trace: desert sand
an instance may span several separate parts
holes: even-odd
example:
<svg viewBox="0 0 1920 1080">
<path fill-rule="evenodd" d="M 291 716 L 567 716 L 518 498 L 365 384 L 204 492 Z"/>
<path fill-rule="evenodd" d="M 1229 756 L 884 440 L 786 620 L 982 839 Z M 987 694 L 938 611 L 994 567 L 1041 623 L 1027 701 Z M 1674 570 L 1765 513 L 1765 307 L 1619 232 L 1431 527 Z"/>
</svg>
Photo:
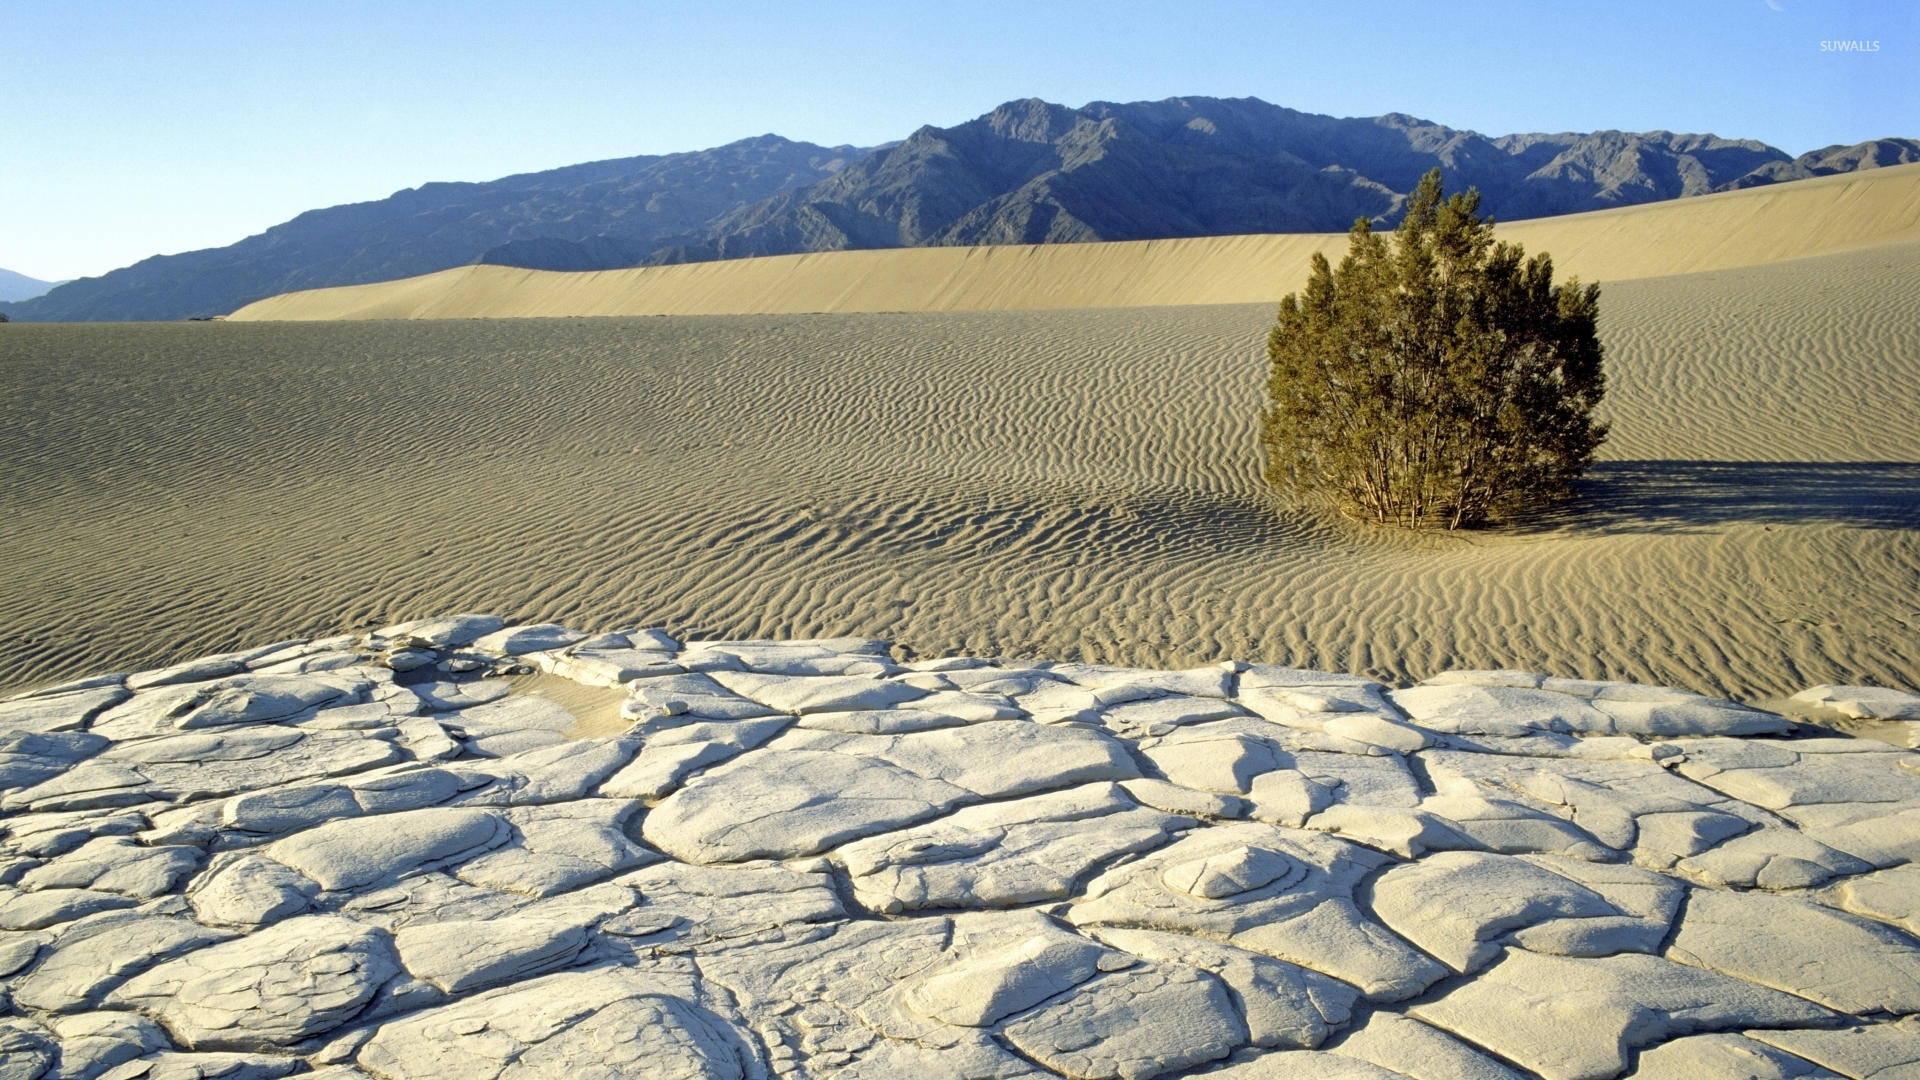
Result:
<svg viewBox="0 0 1920 1080">
<path fill-rule="evenodd" d="M 1920 243 L 1767 266 L 1607 286 L 1611 439 L 1579 505 L 1525 530 L 1464 536 L 1398 536 L 1279 506 L 1261 481 L 1256 429 L 1267 305 L 1093 311 L 383 323 L 8 327 L 0 399 L 1 682 L 13 686 L 467 606 L 594 628 L 642 620 L 701 636 L 877 635 L 931 654 L 1015 655 L 1164 666 L 1232 658 L 1319 666 L 1400 682 L 1450 667 L 1522 667 L 1667 684 L 1758 700 L 1821 682 L 1914 684 L 1920 663 L 1920 303 L 1909 284 L 1920 265 Z"/>
<path fill-rule="evenodd" d="M 230 316 L 239 321 L 273 320 L 754 314 L 1007 310 L 1273 302 L 1301 285 L 1316 250 L 1336 260 L 1345 249 L 1344 234 L 1239 236 L 1113 243 L 838 252 L 593 273 L 560 273 L 491 266 L 464 267 L 395 282 L 288 293 L 251 304 Z M 1920 239 L 1920 164 L 1613 210 L 1517 222 L 1499 228 L 1501 238 L 1554 254 L 1558 271 L 1591 280 L 1619 281 L 1726 269 Z"/>
<path fill-rule="evenodd" d="M 312 641 L 279 642 L 1 703 L 0 1063 L 8 1077 L 275 1078 L 306 1067 L 317 1080 L 566 1080 L 586 1076 L 1136 1080 L 1202 1075 L 1239 1080 L 1570 1080 L 1908 1076 L 1919 1062 L 1920 778 L 1913 752 L 1872 741 L 1806 735 L 1782 716 L 1669 689 L 1503 672 L 1453 672 L 1405 689 L 1332 673 L 1233 662 L 1172 671 L 938 657 L 901 665 L 880 640 L 681 643 L 653 628 L 598 634 L 468 613 Z M 574 714 L 513 682 L 524 671 L 614 696 L 622 724 L 606 736 L 580 735 Z M 1822 686 L 1809 699 L 1919 728 L 1920 695 Z"/>
<path fill-rule="evenodd" d="M 1638 680 L 1764 703 L 1818 683 L 1920 683 L 1920 424 L 1920 241 L 1905 240 L 1787 261 L 1603 284 L 1612 435 L 1577 504 L 1513 531 L 1414 536 L 1368 529 L 1278 501 L 1262 482 L 1256 431 L 1270 304 L 1064 310 L 621 318 L 7 327 L 0 374 L 0 684 L 20 688 L 85 672 L 142 667 L 276 637 L 323 634 L 464 607 L 594 629 L 651 621 L 687 637 L 881 636 L 926 655 L 996 655 L 1168 667 L 1232 658 L 1339 670 L 1399 684 L 1451 668 L 1525 667 L 1568 676 Z M 1844 207 L 1805 214 L 1830 223 L 1892 176 L 1916 190 L 1920 171 L 1889 171 L 1645 209 L 1620 219 L 1819 195 Z"/>
</svg>

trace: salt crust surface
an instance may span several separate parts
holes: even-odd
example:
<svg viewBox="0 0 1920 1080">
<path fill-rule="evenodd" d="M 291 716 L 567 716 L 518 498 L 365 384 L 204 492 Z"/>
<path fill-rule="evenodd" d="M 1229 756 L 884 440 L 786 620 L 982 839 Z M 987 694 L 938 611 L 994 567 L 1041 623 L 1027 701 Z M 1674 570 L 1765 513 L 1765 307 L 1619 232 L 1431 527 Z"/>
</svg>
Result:
<svg viewBox="0 0 1920 1080">
<path fill-rule="evenodd" d="M 1178 672 L 956 658 L 903 663 L 880 641 L 678 642 L 653 629 L 600 634 L 459 615 L 75 682 L 0 702 L 0 1079 L 363 1077 L 1338 1077 L 1345 1078 L 1876 1077 L 1920 1074 L 1920 754 L 1882 742 L 1825 737 L 1772 714 L 1667 688 L 1568 680 L 1527 672 L 1450 672 L 1398 689 L 1343 675 L 1234 663 Z M 530 669 L 621 694 L 623 729 L 582 737 L 567 709 L 496 677 Z M 1920 696 L 1881 688 L 1817 687 L 1804 697 L 1877 717 L 1920 716 Z"/>
</svg>

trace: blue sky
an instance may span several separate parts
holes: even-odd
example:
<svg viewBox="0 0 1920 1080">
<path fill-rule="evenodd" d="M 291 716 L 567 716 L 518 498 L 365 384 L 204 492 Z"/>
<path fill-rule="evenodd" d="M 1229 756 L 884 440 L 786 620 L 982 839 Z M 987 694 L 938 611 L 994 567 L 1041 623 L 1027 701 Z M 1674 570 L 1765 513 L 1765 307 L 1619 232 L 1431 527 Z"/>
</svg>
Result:
<svg viewBox="0 0 1920 1080">
<path fill-rule="evenodd" d="M 1920 136 L 1920 5 L 1907 0 L 1693 0 L 1682 2 L 1417 4 L 1085 1 L 926 4 L 823 0 L 800 3 L 419 3 L 0 0 L 0 266 L 45 279 L 98 274 L 154 254 L 225 245 L 311 208 L 376 198 L 432 180 L 479 180 L 596 159 L 701 148 L 767 132 L 823 143 L 869 144 L 901 138 L 923 123 L 948 126 L 1025 95 L 1073 105 L 1186 95 L 1253 96 L 1295 108 L 1355 117 L 1396 110 L 1479 132 L 1662 128 L 1761 139 L 1791 152 L 1891 135 Z M 1822 52 L 1826 40 L 1878 41 L 1878 52 Z"/>
</svg>

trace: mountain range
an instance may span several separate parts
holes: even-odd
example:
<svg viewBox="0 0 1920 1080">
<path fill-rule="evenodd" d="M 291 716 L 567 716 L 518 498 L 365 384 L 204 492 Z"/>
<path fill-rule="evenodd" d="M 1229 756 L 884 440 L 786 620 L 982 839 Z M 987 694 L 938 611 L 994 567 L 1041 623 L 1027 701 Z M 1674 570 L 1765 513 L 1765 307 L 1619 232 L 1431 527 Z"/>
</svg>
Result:
<svg viewBox="0 0 1920 1080">
<path fill-rule="evenodd" d="M 17 301 L 29 299 L 42 295 L 60 283 L 41 280 L 0 267 L 0 301 Z"/>
<path fill-rule="evenodd" d="M 1793 156 L 1760 142 L 1662 131 L 1483 135 L 1400 114 L 1350 119 L 1305 113 L 1251 99 L 1192 98 L 1071 108 L 1033 99 L 1012 102 L 953 128 L 922 127 L 900 142 L 871 148 L 827 147 L 766 135 L 703 151 L 602 161 L 479 183 L 430 183 L 380 200 L 311 211 L 228 247 L 154 257 L 108 274 L 66 283 L 37 298 L 0 306 L 14 320 L 153 320 L 221 315 L 260 298 L 292 290 L 397 279 L 476 262 L 556 270 L 588 270 L 828 250 L 940 245 L 1057 243 L 1259 233 L 1344 231 L 1358 216 L 1391 226 L 1420 175 L 1439 166 L 1450 190 L 1478 187 L 1485 211 L 1504 221 L 1582 212 L 1920 160 L 1920 140 L 1891 138 Z"/>
</svg>

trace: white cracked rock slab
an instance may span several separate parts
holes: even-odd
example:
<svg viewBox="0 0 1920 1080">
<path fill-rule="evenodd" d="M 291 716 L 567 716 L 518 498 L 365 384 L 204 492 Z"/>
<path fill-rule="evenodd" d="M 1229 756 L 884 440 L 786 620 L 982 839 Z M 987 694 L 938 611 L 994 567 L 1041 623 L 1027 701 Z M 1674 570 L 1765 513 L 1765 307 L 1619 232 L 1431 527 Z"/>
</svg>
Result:
<svg viewBox="0 0 1920 1080">
<path fill-rule="evenodd" d="M 1595 862 L 1611 861 L 1619 856 L 1582 828 L 1551 813 L 1546 808 L 1507 798 L 1486 797 L 1476 792 L 1469 794 L 1443 794 L 1424 798 L 1417 809 L 1441 818 L 1457 833 L 1469 839 L 1476 848 L 1501 854 L 1549 853 Z"/>
<path fill-rule="evenodd" d="M 706 674 L 697 672 L 634 680 L 629 686 L 630 699 L 623 707 L 623 716 L 644 721 L 656 717 L 686 716 L 691 720 L 740 720 L 786 714 L 728 690 Z"/>
<path fill-rule="evenodd" d="M 404 689 L 413 695 L 415 706 L 423 712 L 437 714 L 470 709 L 504 699 L 512 694 L 511 686 L 504 681 L 487 679 L 472 679 L 462 680 L 449 678 L 431 683 L 412 683 Z"/>
<path fill-rule="evenodd" d="M 486 920 L 452 920 L 405 927 L 396 933 L 394 942 L 403 966 L 412 974 L 453 995 L 562 968 L 571 961 L 588 945 L 587 927 L 520 915 Z"/>
<path fill-rule="evenodd" d="M 792 723 L 790 716 L 778 715 L 719 722 L 690 719 L 683 723 L 668 723 L 683 717 L 675 716 L 640 721 L 628 734 L 643 741 L 638 755 L 599 786 L 599 794 L 612 798 L 659 799 L 678 789 L 691 774 L 724 762 L 773 738 Z"/>
<path fill-rule="evenodd" d="M 114 835 L 131 835 L 142 832 L 148 825 L 147 815 L 131 810 L 115 810 L 106 812 L 65 812 L 14 814 L 5 819 L 5 849 L 18 857 L 30 859 L 50 858 L 71 851 L 95 837 Z"/>
<path fill-rule="evenodd" d="M 687 863 L 707 864 L 810 855 L 854 839 L 925 820 L 965 800 L 970 793 L 954 785 L 921 776 L 892 764 L 841 753 L 806 750 L 763 750 L 753 756 L 717 767 L 668 797 L 644 819 L 643 836 L 650 844 Z"/>
<path fill-rule="evenodd" d="M 527 750 L 565 743 L 564 733 L 577 721 L 563 706 L 544 698 L 532 696 L 506 696 L 493 701 L 449 712 L 437 718 L 437 722 L 459 736 L 470 752 L 482 757 L 501 757 Z"/>
<path fill-rule="evenodd" d="M 872 640 L 680 643 L 655 630 L 596 635 L 457 617 L 376 634 L 270 646 L 145 673 L 77 681 L 0 702 L 0 1009 L 0 1060 L 64 1080 L 264 1080 L 311 1068 L 316 1080 L 627 1075 L 874 1078 L 1177 1075 L 1508 1080 L 1515 1075 L 1675 1075 L 1896 1076 L 1915 1069 L 1913 1010 L 1920 980 L 1920 755 L 1857 739 L 1730 737 L 1780 720 L 1679 690 L 1506 672 L 1450 672 L 1398 696 L 1496 705 L 1423 724 L 1358 677 L 1238 663 L 1180 672 L 955 658 L 900 664 Z M 622 736 L 569 740 L 573 716 L 480 672 L 515 658 L 587 685 L 628 684 Z"/>
<path fill-rule="evenodd" d="M 556 652 L 541 652 L 528 655 L 543 671 L 587 685 L 611 688 L 621 686 L 637 680 L 680 673 L 683 669 L 671 653 L 639 648 L 590 648 L 583 645 Z"/>
<path fill-rule="evenodd" d="M 918 823 L 977 798 L 1014 796 L 1094 780 L 1126 779 L 1137 775 L 1137 768 L 1119 745 L 1095 732 L 1011 721 L 892 736 L 792 730 L 749 754 L 712 769 L 669 796 L 647 816 L 642 833 L 648 842 L 683 861 L 703 864 L 810 855 L 865 836 Z"/>
<path fill-rule="evenodd" d="M 59 1054 L 59 1044 L 44 1027 L 28 1019 L 0 1017 L 0 1069 L 7 1080 L 39 1080 L 53 1065 Z"/>
<path fill-rule="evenodd" d="M 1920 800 L 1920 775 L 1911 766 L 1920 756 L 1869 740 L 1837 739 L 1811 739 L 1782 744 L 1726 739 L 1682 742 L 1685 759 L 1677 768 L 1687 777 L 1740 800 L 1775 811 L 1814 804 L 1881 803 L 1912 803 Z"/>
<path fill-rule="evenodd" d="M 67 693 L 0 702 L 0 732 L 45 733 L 72 731 L 84 727 L 92 718 L 131 697 L 131 693 L 118 685 L 112 685 Z"/>
<path fill-rule="evenodd" d="M 1909 865 L 1881 871 L 1850 879 L 1833 890 L 1833 901 L 1844 910 L 1902 926 L 1909 934 L 1920 935 L 1920 866 Z"/>
<path fill-rule="evenodd" d="M 1386 857 L 1334 838 L 1261 824 L 1241 824 L 1208 828 L 1094 879 L 1066 916 L 1076 926 L 1166 930 L 1212 939 L 1297 964 L 1356 985 L 1374 999 L 1389 1001 L 1415 996 L 1443 976 L 1446 969 L 1361 912 L 1351 897 L 1359 880 L 1386 863 Z M 1224 855 L 1238 862 L 1242 848 L 1270 853 L 1259 862 L 1291 861 L 1302 868 L 1239 893 L 1208 898 L 1185 891 L 1188 864 Z M 1170 884 L 1165 871 L 1183 867 Z"/>
<path fill-rule="evenodd" d="M 1434 743 L 1433 737 L 1415 726 L 1368 713 L 1344 712 L 1327 719 L 1322 725 L 1322 730 L 1330 734 L 1404 753 L 1414 753 Z"/>
<path fill-rule="evenodd" d="M 1316 1048 L 1349 1019 L 1359 994 L 1356 988 L 1323 975 L 1257 953 L 1180 934 L 1142 930 L 1102 929 L 1096 935 L 1109 945 L 1146 960 L 1190 966 L 1214 974 L 1230 988 L 1238 1002 L 1251 1045 L 1263 1048 Z"/>
<path fill-rule="evenodd" d="M 252 929 L 308 911 L 321 889 L 320 884 L 286 864 L 258 854 L 238 853 L 214 864 L 188 887 L 187 896 L 199 920 L 212 926 Z"/>
<path fill-rule="evenodd" d="M 478 637 L 470 645 L 472 650 L 508 656 L 519 656 L 528 653 L 565 648 L 585 639 L 587 635 L 553 623 L 512 625 Z"/>
<path fill-rule="evenodd" d="M 372 688 L 372 683 L 344 671 L 315 675 L 257 673 L 220 678 L 214 681 L 169 685 L 141 692 L 105 711 L 91 722 L 90 730 L 118 741 L 185 731 L 248 724 L 292 722 L 326 707 L 358 703 Z"/>
<path fill-rule="evenodd" d="M 1757 887 L 1772 890 L 1805 889 L 1821 885 L 1834 878 L 1862 874 L 1875 869 L 1870 863 L 1834 849 L 1801 832 L 1782 828 L 1762 828 L 1728 840 L 1705 852 L 1679 860 L 1675 867 L 1681 872 L 1709 884 L 1741 888 Z"/>
<path fill-rule="evenodd" d="M 1331 1052 L 1387 1070 L 1392 1076 L 1404 1076 L 1419 1080 L 1523 1080 L 1518 1073 L 1483 1052 L 1437 1028 L 1405 1016 L 1387 1012 L 1375 1012 L 1365 1025 L 1345 1036 Z"/>
<path fill-rule="evenodd" d="M 1089 664 L 1056 663 L 1046 666 L 1049 674 L 1067 679 L 1100 695 L 1104 704 L 1164 695 L 1222 698 L 1231 697 L 1235 673 L 1224 665 L 1165 671 Z"/>
<path fill-rule="evenodd" d="M 389 643 L 411 640 L 431 649 L 447 649 L 469 646 L 484 636 L 500 630 L 505 624 L 503 619 L 493 615 L 468 613 L 414 620 L 391 624 L 374 631 L 371 636 Z"/>
<path fill-rule="evenodd" d="M 783 675 L 746 671 L 719 670 L 710 674 L 714 681 L 734 693 L 780 712 L 799 715 L 810 713 L 884 709 L 926 697 L 929 692 L 904 683 L 857 675 Z"/>
<path fill-rule="evenodd" d="M 1240 703 L 1274 723 L 1295 726 L 1320 726 L 1331 722 L 1338 713 L 1363 713 L 1397 722 L 1405 716 L 1386 696 L 1386 686 L 1355 675 L 1342 675 L 1255 663 L 1239 675 Z"/>
<path fill-rule="evenodd" d="M 1584 959 L 1549 957 L 1511 948 L 1498 964 L 1437 999 L 1412 1006 L 1409 1011 L 1418 1018 L 1473 1042 L 1550 1080 L 1602 1080 L 1625 1073 L 1631 1051 L 1683 1034 L 1759 1026 L 1825 1025 L 1834 1014 L 1804 999 L 1711 972 L 1640 954 Z"/>
<path fill-rule="evenodd" d="M 1249 1033 L 1223 983 L 1213 975 L 1184 965 L 1146 962 L 1126 970 L 1101 975 L 1017 1017 L 1004 1026 L 1005 1038 L 1038 1063 L 1075 1080 L 1144 1080 L 1224 1057 L 1249 1041 Z"/>
<path fill-rule="evenodd" d="M 287 1047 L 336 1028 L 354 1016 L 400 968 L 390 940 L 384 933 L 342 916 L 316 915 L 294 918 L 241 938 L 203 948 L 159 965 L 119 986 L 108 998 L 109 1005 L 137 1009 L 160 1022 L 178 1042 L 191 1049 L 263 1051 Z"/>
<path fill-rule="evenodd" d="M 1695 889 L 1667 955 L 1673 959 L 1792 993 L 1841 1011 L 1859 1014 L 1889 1012 L 1898 1015 L 1920 1013 L 1920 943 L 1892 928 L 1788 896 Z"/>
<path fill-rule="evenodd" d="M 1409 1074 L 1387 1069 L 1369 1062 L 1330 1052 L 1318 1051 L 1281 1051 L 1231 1065 L 1206 1074 L 1219 1080 L 1404 1080 Z"/>
<path fill-rule="evenodd" d="M 889 674 L 898 669 L 890 659 L 887 643 L 872 639 L 843 638 L 837 639 L 774 641 L 769 640 L 709 641 L 689 643 L 682 656 L 689 670 L 747 671 L 761 674 L 799 676 L 859 675 L 870 676 Z"/>
<path fill-rule="evenodd" d="M 1393 930 L 1459 972 L 1478 970 L 1499 955 L 1505 934 L 1554 920 L 1616 918 L 1623 914 L 1595 891 L 1515 857 L 1475 852 L 1442 852 L 1410 864 L 1390 868 L 1372 882 L 1371 910 Z"/>
<path fill-rule="evenodd" d="M 1576 882 L 1598 894 L 1622 914 L 1616 917 L 1554 919 L 1518 930 L 1513 935 L 1514 943 L 1532 952 L 1566 956 L 1605 956 L 1623 952 L 1656 953 L 1667 939 L 1688 890 L 1669 876 L 1628 864 L 1604 863 L 1545 855 L 1523 857 L 1529 863 Z"/>
<path fill-rule="evenodd" d="M 193 797 L 223 796 L 296 781 L 354 774 L 397 762 L 401 752 L 379 732 L 308 731 L 276 725 L 224 728 L 145 739 L 114 746 L 57 779 L 0 800 L 0 806 L 23 804 L 34 810 L 92 809 Z"/>
<path fill-rule="evenodd" d="M 1581 684 L 1563 680 L 1540 680 L 1541 688 L 1521 684 L 1435 679 L 1418 686 L 1389 692 L 1388 696 L 1417 726 L 1450 734 L 1523 735 L 1534 732 L 1654 735 L 1658 736 L 1779 734 L 1793 730 L 1793 722 L 1774 714 L 1664 688 L 1638 688 L 1638 694 L 1611 690 L 1621 684 Z"/>
<path fill-rule="evenodd" d="M 1786 808 L 1779 815 L 1795 825 L 1809 838 L 1880 868 L 1892 867 L 1920 860 L 1920 806 L 1903 802 L 1892 803 L 1843 803 L 1813 804 Z"/>
<path fill-rule="evenodd" d="M 1164 735 L 1180 727 L 1249 715 L 1247 711 L 1232 702 L 1217 698 L 1182 695 L 1173 695 L 1120 703 L 1106 708 L 1101 714 L 1108 727 L 1119 734 L 1134 738 Z"/>
<path fill-rule="evenodd" d="M 98 1006 L 108 991 L 154 964 L 232 935 L 198 925 L 191 919 L 126 911 L 94 916 L 68 928 L 31 971 L 11 984 L 15 1002 L 43 1013 L 66 1013 Z"/>
<path fill-rule="evenodd" d="M 356 777 L 341 783 L 309 783 L 268 788 L 235 796 L 222 806 L 221 825 L 249 833 L 278 834 L 296 831 L 345 817 L 419 809 L 446 802 L 461 791 L 461 777 L 447 770 L 410 768 Z"/>
<path fill-rule="evenodd" d="M 19 887 L 28 890 L 55 888 L 88 889 L 122 894 L 145 901 L 169 893 L 196 868 L 202 857 L 200 849 L 182 846 L 143 846 L 126 837 L 111 836 L 91 839 L 80 847 L 20 876 Z"/>
<path fill-rule="evenodd" d="M 1598 842 L 1617 851 L 1630 852 L 1637 863 L 1662 869 L 1772 820 L 1747 805 L 1675 773 L 1650 760 L 1597 761 L 1437 750 L 1426 751 L 1419 756 L 1434 784 L 1450 790 L 1492 790 L 1566 816 Z"/>
<path fill-rule="evenodd" d="M 106 747 L 109 741 L 97 735 L 76 731 L 40 732 L 0 729 L 0 792 L 23 789 L 56 777 Z"/>
<path fill-rule="evenodd" d="M 327 891 L 358 888 L 395 876 L 426 863 L 451 861 L 496 846 L 507 839 L 507 826 L 500 817 L 477 809 L 435 808 L 374 817 L 334 821 L 272 843 L 262 850 L 265 855 L 309 877 Z"/>
<path fill-rule="evenodd" d="M 948 782 L 983 798 L 1002 798 L 1061 788 L 1090 781 L 1131 779 L 1140 772 L 1124 745 L 1096 730 L 1050 726 L 1023 721 L 995 721 L 958 728 L 888 736 L 874 736 L 793 729 L 769 743 L 766 750 L 826 751 L 889 762 L 923 777 Z"/>
<path fill-rule="evenodd" d="M 462 863 L 454 873 L 459 879 L 473 885 L 540 898 L 556 896 L 602 881 L 618 872 L 659 860 L 661 856 L 629 838 L 626 829 L 642 808 L 635 802 L 586 798 L 580 801 L 511 809 L 505 816 L 516 834 L 506 845 Z"/>
<path fill-rule="evenodd" d="M 136 906 L 137 901 L 122 894 L 84 889 L 48 889 L 31 892 L 0 889 L 0 930 L 16 931 L 35 930 L 70 922 L 97 913 Z"/>
<path fill-rule="evenodd" d="M 1176 830 L 1193 825 L 1192 821 L 1138 806 L 1111 783 L 1097 783 L 1048 794 L 964 808 L 940 820 L 841 846 L 834 855 L 846 866 L 858 903 L 886 915 L 915 910 L 1014 906 L 1068 898 L 1082 875 L 1121 856 L 1162 846 Z"/>
<path fill-rule="evenodd" d="M 1205 819 L 1228 819 L 1245 817 L 1248 811 L 1248 802 L 1240 797 L 1197 791 L 1154 778 L 1138 778 L 1120 782 L 1120 786 L 1142 804 L 1174 815 Z"/>
<path fill-rule="evenodd" d="M 1855 719 L 1870 719 L 1920 721 L 1920 694 L 1904 690 L 1871 686 L 1824 684 L 1793 694 L 1792 701 L 1815 707 L 1829 708 Z"/>
<path fill-rule="evenodd" d="M 827 923 L 847 919 L 848 914 L 824 866 L 807 872 L 766 864 L 749 867 L 704 867 L 665 862 L 626 873 L 614 881 L 638 889 L 646 901 L 632 922 L 614 928 L 613 932 L 645 937 L 678 924 L 687 936 L 716 940 L 736 939 L 776 929 Z"/>
<path fill-rule="evenodd" d="M 92 1012 L 60 1017 L 50 1022 L 49 1028 L 59 1039 L 60 1056 L 58 1077 L 91 1080 L 122 1064 L 167 1048 L 169 1044 L 164 1032 L 158 1026 L 138 1015 L 112 1012 Z"/>
<path fill-rule="evenodd" d="M 1839 1075 L 1808 1061 L 1738 1034 L 1715 1033 L 1680 1038 L 1642 1052 L 1632 1075 L 1637 1080 L 1804 1080 L 1829 1080 Z"/>
<path fill-rule="evenodd" d="M 99 1075 L 98 1080 L 277 1080 L 290 1074 L 300 1066 L 299 1059 L 275 1054 L 229 1052 L 185 1053 L 163 1051 L 125 1062 Z M 337 1077 L 323 1077 L 317 1072 L 312 1074 L 316 1080 L 342 1080 Z"/>
<path fill-rule="evenodd" d="M 1216 736 L 1161 741 L 1142 751 L 1167 780 L 1178 785 L 1204 791 L 1244 794 L 1250 793 L 1255 777 L 1281 767 L 1280 754 L 1272 744 L 1241 733 L 1224 733 Z"/>
<path fill-rule="evenodd" d="M 1904 1080 L 1920 1071 L 1920 1019 L 1910 1017 L 1896 1022 L 1844 1027 L 1832 1030 L 1811 1030 L 1749 1031 L 1749 1037 L 1830 1069 L 1853 1080 Z"/>
<path fill-rule="evenodd" d="M 631 760 L 639 746 L 626 738 L 584 738 L 563 741 L 469 764 L 464 771 L 469 778 L 492 777 L 490 784 L 464 791 L 457 801 L 470 805 L 528 806 L 582 799 Z"/>
<path fill-rule="evenodd" d="M 995 721 L 1024 719 L 1027 715 L 1004 697 L 974 694 L 950 690 L 935 690 L 902 706 L 893 708 L 808 713 L 799 718 L 797 726 L 810 729 L 866 734 L 898 734 Z"/>
<path fill-rule="evenodd" d="M 741 1080 L 759 1074 L 743 1033 L 702 1004 L 694 980 L 684 974 L 615 968 L 549 975 L 514 986 L 497 989 L 385 1024 L 359 1052 L 356 1061 L 371 1074 L 393 1080 L 423 1080 L 452 1077 L 568 1080 L 583 1076 L 659 1075 Z"/>
<path fill-rule="evenodd" d="M 915 1012 L 952 1026 L 986 1027 L 1084 983 L 1103 971 L 1128 966 L 1120 955 L 1078 935 L 1055 933 L 1034 935 L 1002 949 L 980 955 L 919 981 L 906 990 L 903 1002 Z"/>
</svg>

